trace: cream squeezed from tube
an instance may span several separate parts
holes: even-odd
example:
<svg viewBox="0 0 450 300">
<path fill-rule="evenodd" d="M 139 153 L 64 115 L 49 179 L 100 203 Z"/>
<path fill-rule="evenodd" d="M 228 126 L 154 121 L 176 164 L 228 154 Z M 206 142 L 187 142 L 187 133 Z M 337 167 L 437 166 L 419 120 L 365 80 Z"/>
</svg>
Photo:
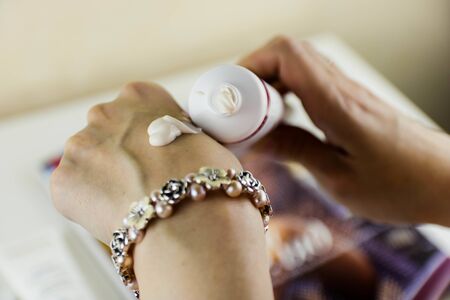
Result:
<svg viewBox="0 0 450 300">
<path fill-rule="evenodd" d="M 148 128 L 149 142 L 151 146 L 164 146 L 170 144 L 179 136 L 184 133 L 187 134 L 196 134 L 201 132 L 201 128 L 196 127 L 191 124 L 183 122 L 166 114 L 165 116 L 159 118 L 152 121 Z M 237 88 L 230 84 L 224 83 L 219 88 L 213 97 L 211 97 L 210 103 L 210 107 L 217 113 L 224 116 L 229 116 L 237 112 L 240 107 L 240 94 Z"/>
<path fill-rule="evenodd" d="M 238 89 L 234 86 L 230 84 L 225 83 L 220 85 L 216 93 L 211 98 L 209 102 L 210 107 L 217 113 L 224 116 L 229 116 L 235 114 L 239 110 L 241 102 L 241 96 Z"/>
<path fill-rule="evenodd" d="M 150 145 L 155 146 L 163 146 L 167 145 L 171 143 L 179 136 L 184 133 L 187 134 L 197 134 L 201 132 L 201 128 L 196 127 L 186 122 L 183 122 L 175 118 L 168 115 L 158 118 L 151 122 L 149 126 L 147 131 L 149 136 L 149 141 Z"/>
</svg>

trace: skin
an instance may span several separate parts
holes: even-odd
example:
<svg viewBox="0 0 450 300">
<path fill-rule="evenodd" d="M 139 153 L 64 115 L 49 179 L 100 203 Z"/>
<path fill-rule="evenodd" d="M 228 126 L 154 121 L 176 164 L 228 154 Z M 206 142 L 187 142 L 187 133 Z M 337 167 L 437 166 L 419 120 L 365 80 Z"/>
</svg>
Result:
<svg viewBox="0 0 450 300">
<path fill-rule="evenodd" d="M 445 133 L 424 127 L 403 116 L 360 85 L 347 77 L 306 43 L 280 37 L 243 59 L 242 64 L 283 91 L 292 91 L 302 99 L 303 105 L 313 121 L 325 134 L 326 140 L 322 141 L 302 129 L 281 125 L 251 150 L 256 155 L 264 155 L 300 162 L 310 170 L 327 191 L 358 214 L 384 221 L 417 223 L 428 222 L 450 225 L 448 196 L 450 192 L 450 137 Z M 108 244 L 114 230 L 120 226 L 130 204 L 159 187 L 170 178 L 180 178 L 202 166 L 241 169 L 241 164 L 233 154 L 205 134 L 183 135 L 170 145 L 163 147 L 149 147 L 146 131 L 148 124 L 158 117 L 168 114 L 183 119 L 181 110 L 169 94 L 157 85 L 137 82 L 126 85 L 116 100 L 93 107 L 88 114 L 88 126 L 67 141 L 61 164 L 52 175 L 52 196 L 55 206 L 63 215 L 84 227 L 98 239 Z M 257 210 L 243 197 L 233 200 L 219 193 L 207 197 L 208 201 L 180 206 L 173 217 L 149 226 L 143 240 L 135 249 L 134 266 L 143 299 L 273 299 L 261 219 Z"/>
<path fill-rule="evenodd" d="M 169 94 L 157 85 L 137 82 L 126 85 L 117 99 L 109 103 L 94 106 L 88 113 L 88 126 L 68 140 L 61 164 L 52 175 L 52 194 L 55 206 L 63 215 L 81 225 L 101 241 L 109 243 L 113 231 L 120 226 L 131 202 L 138 200 L 161 186 L 170 178 L 182 178 L 188 173 L 197 171 L 201 166 L 241 169 L 241 165 L 233 154 L 205 134 L 183 135 L 170 145 L 163 147 L 152 147 L 148 144 L 147 127 L 152 120 L 167 114 L 182 119 L 184 114 Z M 134 250 L 134 267 L 139 285 L 142 299 L 273 299 L 268 260 L 265 248 L 263 224 L 259 213 L 245 197 L 232 199 L 219 192 L 208 197 L 207 201 L 199 203 L 187 203 L 178 208 L 172 217 L 149 226 L 143 240 Z"/>
<path fill-rule="evenodd" d="M 253 151 L 262 155 L 273 156 L 278 159 L 300 162 L 309 169 L 322 186 L 337 200 L 349 207 L 354 213 L 381 221 L 415 223 L 434 223 L 450 226 L 450 136 L 439 130 L 425 127 L 401 114 L 363 86 L 349 78 L 327 59 L 320 55 L 310 44 L 281 36 L 244 58 L 240 64 L 248 68 L 283 92 L 289 91 L 295 93 L 301 100 L 306 111 L 316 126 L 324 132 L 326 139 L 322 141 L 302 129 L 285 125 L 280 126 L 256 145 Z"/>
</svg>

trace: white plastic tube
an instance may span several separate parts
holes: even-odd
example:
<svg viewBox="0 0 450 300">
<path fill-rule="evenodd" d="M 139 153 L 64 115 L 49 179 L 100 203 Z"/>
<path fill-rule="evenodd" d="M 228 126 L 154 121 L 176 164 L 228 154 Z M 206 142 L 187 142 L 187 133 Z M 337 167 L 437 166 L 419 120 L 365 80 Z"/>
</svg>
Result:
<svg viewBox="0 0 450 300">
<path fill-rule="evenodd" d="M 235 65 L 221 65 L 203 74 L 195 83 L 190 94 L 188 104 L 188 112 L 193 122 L 218 141 L 225 144 L 249 145 L 258 140 L 270 131 L 282 119 L 284 111 L 283 101 L 279 93 L 272 87 L 246 68 Z"/>
</svg>

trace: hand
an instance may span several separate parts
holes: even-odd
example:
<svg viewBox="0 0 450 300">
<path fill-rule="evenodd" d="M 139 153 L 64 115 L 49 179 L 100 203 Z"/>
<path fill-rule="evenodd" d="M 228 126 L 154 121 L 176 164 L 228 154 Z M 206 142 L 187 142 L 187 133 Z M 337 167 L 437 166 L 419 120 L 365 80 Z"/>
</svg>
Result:
<svg viewBox="0 0 450 300">
<path fill-rule="evenodd" d="M 180 119 L 184 114 L 169 94 L 159 86 L 145 83 L 132 83 L 127 85 L 113 102 L 94 106 L 88 113 L 88 126 L 67 141 L 61 164 L 52 175 L 52 195 L 56 208 L 64 215 L 84 227 L 102 242 L 109 243 L 113 231 L 120 227 L 130 204 L 160 187 L 170 178 L 183 178 L 186 174 L 197 171 L 201 166 L 241 169 L 241 165 L 232 153 L 205 134 L 182 135 L 169 145 L 162 147 L 151 147 L 148 142 L 147 127 L 153 119 L 167 114 Z M 134 267 L 142 299 L 244 299 L 272 299 L 268 262 L 265 251 L 263 224 L 259 213 L 245 197 L 231 200 L 219 193 L 200 203 L 187 203 L 180 206 L 172 217 L 154 222 L 148 226 L 143 241 L 136 246 L 134 252 Z"/>
<path fill-rule="evenodd" d="M 184 118 L 181 109 L 167 92 L 158 86 L 144 83 L 133 83 L 126 86 L 117 99 L 112 102 L 95 106 L 88 112 L 88 126 L 69 139 L 64 150 L 64 154 L 61 164 L 54 172 L 52 178 L 53 199 L 58 210 L 71 219 L 83 226 L 99 239 L 105 242 L 110 240 L 113 230 L 118 228 L 122 219 L 126 214 L 130 203 L 150 194 L 152 190 L 161 187 L 169 178 L 182 178 L 190 172 L 196 172 L 202 165 L 241 168 L 238 160 L 226 149 L 204 134 L 182 136 L 167 147 L 153 147 L 148 144 L 147 127 L 151 121 L 163 115 L 168 114 L 180 119 Z"/>
<path fill-rule="evenodd" d="M 307 167 L 326 190 L 356 213 L 364 216 L 392 222 L 431 222 L 450 225 L 450 141 L 449 135 L 434 129 L 427 128 L 402 115 L 361 85 L 349 78 L 328 60 L 322 56 L 307 42 L 300 42 L 284 37 L 279 37 L 243 59 L 240 64 L 248 68 L 283 92 L 292 91 L 300 98 L 306 111 L 315 125 L 323 131 L 326 137 L 325 142 L 299 128 L 281 125 L 255 146 L 254 150 L 265 155 L 274 155 L 279 158 L 300 162 Z"/>
</svg>

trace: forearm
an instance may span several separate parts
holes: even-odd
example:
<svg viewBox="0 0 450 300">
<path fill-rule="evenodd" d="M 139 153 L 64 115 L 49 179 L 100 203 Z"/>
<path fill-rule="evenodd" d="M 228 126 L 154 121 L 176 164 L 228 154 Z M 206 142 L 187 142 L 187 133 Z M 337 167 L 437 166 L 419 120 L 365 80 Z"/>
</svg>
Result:
<svg viewBox="0 0 450 300">
<path fill-rule="evenodd" d="M 390 184 L 391 195 L 388 209 L 379 206 L 379 216 L 384 216 L 385 220 L 393 222 L 412 223 L 433 223 L 450 226 L 450 139 L 449 135 L 439 130 L 425 127 L 421 124 L 406 118 L 401 118 L 398 123 L 399 124 L 394 151 L 384 156 L 390 167 L 385 170 L 385 176 Z"/>
<path fill-rule="evenodd" d="M 418 166 L 416 171 L 423 179 L 423 184 L 425 191 L 422 198 L 423 207 L 418 209 L 421 213 L 422 222 L 435 223 L 446 226 L 450 226 L 450 136 L 443 132 L 428 129 L 423 133 L 425 146 L 422 146 L 422 152 L 418 152 L 425 157 L 423 166 Z M 421 159 L 417 157 L 417 162 Z M 427 152 L 424 151 L 427 146 Z"/>
<path fill-rule="evenodd" d="M 141 293 L 141 299 L 273 299 L 272 287 L 269 274 L 269 265 L 265 247 L 264 232 L 260 214 L 244 196 L 238 199 L 232 199 L 218 193 L 209 195 L 205 201 L 200 203 L 189 202 L 179 208 L 173 216 L 164 220 L 160 220 L 150 225 L 143 241 L 137 247 L 135 251 L 135 270 Z"/>
</svg>

